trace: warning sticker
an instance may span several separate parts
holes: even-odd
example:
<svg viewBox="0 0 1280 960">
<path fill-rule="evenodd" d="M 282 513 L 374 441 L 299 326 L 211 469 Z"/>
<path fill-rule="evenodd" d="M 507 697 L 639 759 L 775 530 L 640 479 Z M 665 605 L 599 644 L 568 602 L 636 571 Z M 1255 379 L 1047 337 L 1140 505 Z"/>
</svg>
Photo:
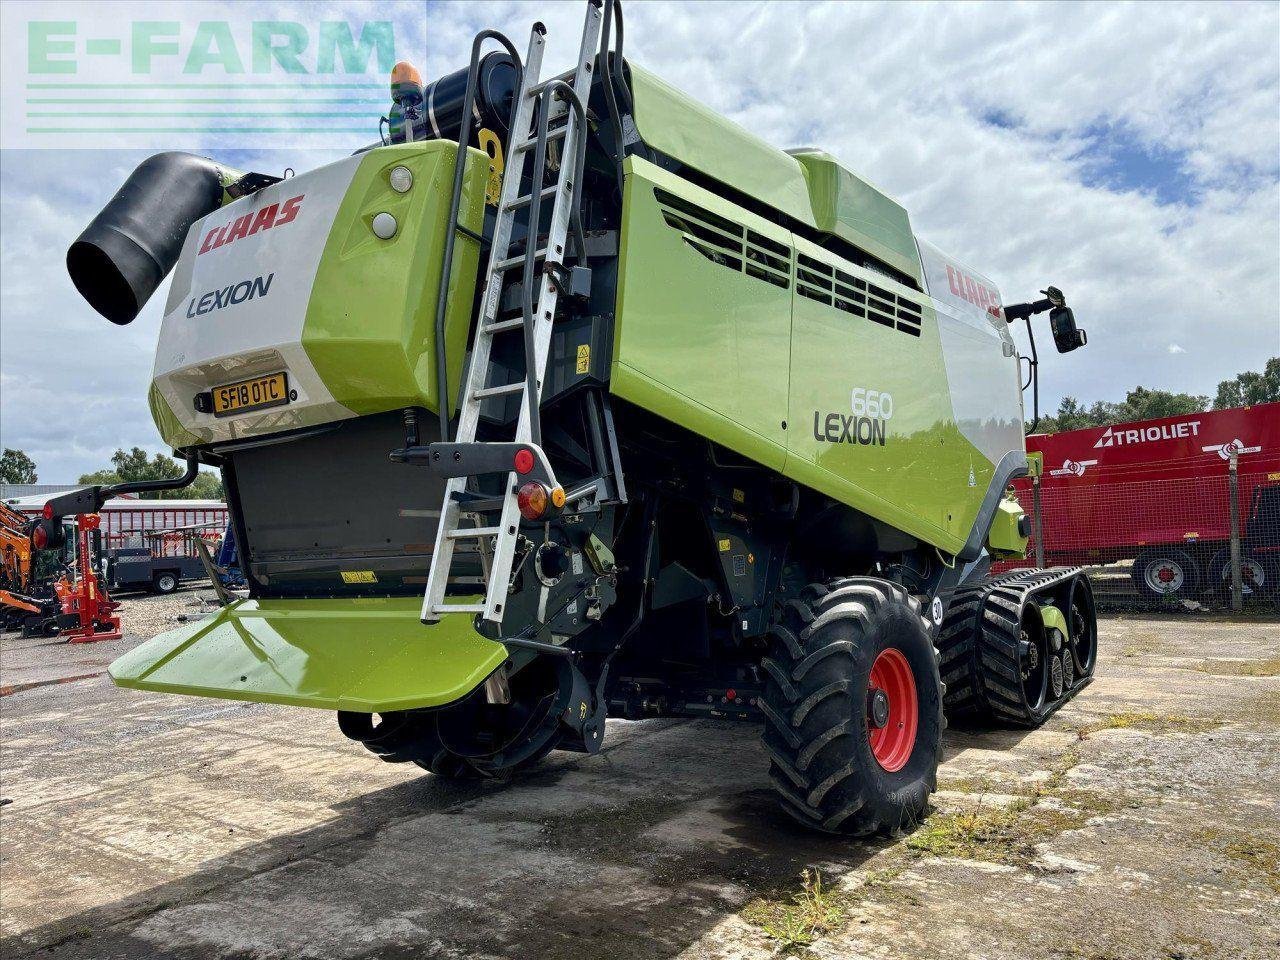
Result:
<svg viewBox="0 0 1280 960">
<path fill-rule="evenodd" d="M 348 584 L 376 583 L 377 581 L 374 571 L 369 570 L 361 571 L 341 571 L 341 577 L 344 582 Z"/>
<path fill-rule="evenodd" d="M 731 540 L 726 538 L 718 540 L 718 547 L 721 552 L 729 552 L 731 548 Z"/>
<path fill-rule="evenodd" d="M 587 343 L 577 346 L 576 363 L 576 374 L 584 374 L 588 373 L 590 364 L 590 347 Z"/>
</svg>

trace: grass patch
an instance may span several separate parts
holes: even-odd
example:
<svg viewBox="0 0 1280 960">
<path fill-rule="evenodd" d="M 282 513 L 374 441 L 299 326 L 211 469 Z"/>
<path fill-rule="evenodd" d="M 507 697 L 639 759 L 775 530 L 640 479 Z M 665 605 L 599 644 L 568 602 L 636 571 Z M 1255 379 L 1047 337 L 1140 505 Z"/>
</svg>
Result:
<svg viewBox="0 0 1280 960">
<path fill-rule="evenodd" d="M 1068 773 L 1081 760 L 1076 750 L 1068 750 L 1052 768 L 1048 777 L 1038 783 L 1001 790 L 1006 794 L 1016 794 L 1018 798 L 1006 806 L 984 806 L 981 801 L 971 810 L 932 816 L 906 840 L 906 848 L 920 855 L 949 856 L 1025 867 L 1038 857 L 1037 845 L 1068 830 L 1079 828 L 1093 817 L 1113 813 L 1124 804 L 1094 791 L 1064 788 Z M 1040 802 L 1049 799 L 1056 802 L 1052 805 Z"/>
<path fill-rule="evenodd" d="M 780 942 L 788 951 L 811 944 L 821 935 L 834 931 L 845 919 L 849 898 L 824 886 L 820 872 L 806 870 L 802 873 L 802 889 L 786 900 L 755 899 L 744 908 L 741 914 L 743 919 L 759 928 L 769 937 Z"/>
<path fill-rule="evenodd" d="M 1260 880 L 1276 892 L 1280 892 L 1280 844 L 1267 838 L 1256 835 L 1210 829 L 1202 832 L 1202 837 L 1213 845 L 1251 879 Z"/>
<path fill-rule="evenodd" d="M 1159 714 L 1135 712 L 1123 712 L 1109 715 L 1097 721 L 1077 729 L 1077 734 L 1081 740 L 1087 739 L 1091 734 L 1108 729 L 1135 729 L 1155 733 L 1181 732 L 1186 733 L 1200 733 L 1220 727 L 1224 721 L 1208 718 L 1200 718 L 1174 714 Z"/>
<path fill-rule="evenodd" d="M 1228 660 L 1208 660 L 1197 665 L 1195 669 L 1208 674 L 1226 676 L 1269 677 L 1280 676 L 1280 656 L 1262 660 L 1246 660 L 1242 661 Z"/>
</svg>

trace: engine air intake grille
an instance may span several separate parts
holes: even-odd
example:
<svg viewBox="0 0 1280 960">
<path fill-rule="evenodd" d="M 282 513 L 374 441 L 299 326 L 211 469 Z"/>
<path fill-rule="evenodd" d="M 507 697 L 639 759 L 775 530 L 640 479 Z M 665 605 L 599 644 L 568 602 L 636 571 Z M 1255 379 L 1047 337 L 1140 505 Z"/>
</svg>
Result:
<svg viewBox="0 0 1280 960">
<path fill-rule="evenodd" d="M 663 218 L 668 225 L 681 232 L 684 242 L 713 262 L 784 289 L 790 287 L 790 251 L 787 246 L 660 189 L 655 189 L 655 196 L 661 205 Z"/>
<path fill-rule="evenodd" d="M 804 254 L 799 254 L 797 270 L 797 294 L 842 311 L 916 337 L 921 335 L 922 309 L 919 304 L 905 297 L 899 296 L 871 282 L 851 275 L 831 265 Z"/>
</svg>

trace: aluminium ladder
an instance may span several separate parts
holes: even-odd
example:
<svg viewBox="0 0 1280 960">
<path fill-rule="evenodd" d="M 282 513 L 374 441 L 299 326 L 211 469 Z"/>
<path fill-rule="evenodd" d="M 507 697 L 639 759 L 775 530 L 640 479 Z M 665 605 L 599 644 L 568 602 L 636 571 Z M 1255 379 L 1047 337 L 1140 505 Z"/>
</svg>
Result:
<svg viewBox="0 0 1280 960">
<path fill-rule="evenodd" d="M 565 103 L 563 112 L 554 112 L 548 94 L 569 85 L 585 108 L 601 29 L 602 9 L 597 1 L 588 6 L 576 68 L 562 76 L 539 82 L 538 77 L 545 45 L 545 27 L 534 24 L 508 142 L 507 157 L 481 304 L 459 402 L 459 418 L 454 442 L 475 443 L 482 405 L 489 397 L 521 396 L 514 442 L 532 447 L 542 461 L 537 415 L 561 281 L 554 273 L 565 253 L 570 221 L 579 191 L 577 162 L 588 131 L 574 104 Z M 506 476 L 500 519 L 495 526 L 463 526 L 463 520 L 476 515 L 468 509 L 467 476 L 447 479 L 421 614 L 423 623 L 432 623 L 451 613 L 479 614 L 494 626 L 502 621 L 518 539 L 520 519 L 513 471 Z M 488 552 L 485 574 L 485 594 L 482 603 L 447 603 L 445 597 L 458 541 L 477 540 L 482 557 Z M 515 383 L 488 385 L 489 361 L 495 335 L 511 330 L 524 330 L 526 376 Z M 497 317 L 508 271 L 525 266 L 524 315 L 499 321 Z M 556 185 L 543 189 L 541 178 L 531 181 L 531 195 L 519 195 L 529 157 L 534 159 L 532 176 L 543 172 L 546 142 L 562 139 Z M 511 255 L 512 226 L 522 210 L 529 223 L 524 254 Z M 538 249 L 539 225 L 533 217 L 546 198 L 553 201 L 545 248 Z M 536 124 L 539 105 L 553 118 L 564 123 L 540 139 Z M 537 300 L 531 310 L 530 277 L 537 278 Z M 531 260 L 543 260 L 543 269 L 533 272 Z M 492 537 L 492 551 L 484 549 Z"/>
</svg>

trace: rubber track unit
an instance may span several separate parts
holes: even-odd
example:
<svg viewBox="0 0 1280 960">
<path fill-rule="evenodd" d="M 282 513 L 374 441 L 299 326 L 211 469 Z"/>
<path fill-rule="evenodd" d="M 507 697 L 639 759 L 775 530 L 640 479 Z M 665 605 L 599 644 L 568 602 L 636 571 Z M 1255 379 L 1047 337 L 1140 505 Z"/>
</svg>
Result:
<svg viewBox="0 0 1280 960">
<path fill-rule="evenodd" d="M 948 718 L 992 721 L 1019 727 L 1037 727 L 1093 680 L 1091 676 L 1073 676 L 1058 699 L 1051 699 L 1032 715 L 1027 711 L 1018 692 L 1019 683 L 1016 651 L 1019 645 L 1022 607 L 1033 596 L 1056 588 L 1075 577 L 1085 575 L 1078 566 L 1012 571 L 996 575 L 955 591 L 936 641 L 941 660 L 940 671 L 945 688 L 944 705 Z"/>
<path fill-rule="evenodd" d="M 803 824 L 822 831 L 858 836 L 898 829 L 923 819 L 929 793 L 935 790 L 943 729 L 942 688 L 937 676 L 937 657 L 920 614 L 920 603 L 895 582 L 859 577 L 806 587 L 799 599 L 790 600 L 771 629 L 773 644 L 761 664 L 768 678 L 759 706 L 766 720 L 763 741 L 771 759 L 770 776 L 784 811 Z M 906 766 L 892 774 L 879 767 L 867 742 L 865 676 L 880 647 L 890 642 L 909 657 L 916 677 L 919 726 L 917 746 Z"/>
</svg>

